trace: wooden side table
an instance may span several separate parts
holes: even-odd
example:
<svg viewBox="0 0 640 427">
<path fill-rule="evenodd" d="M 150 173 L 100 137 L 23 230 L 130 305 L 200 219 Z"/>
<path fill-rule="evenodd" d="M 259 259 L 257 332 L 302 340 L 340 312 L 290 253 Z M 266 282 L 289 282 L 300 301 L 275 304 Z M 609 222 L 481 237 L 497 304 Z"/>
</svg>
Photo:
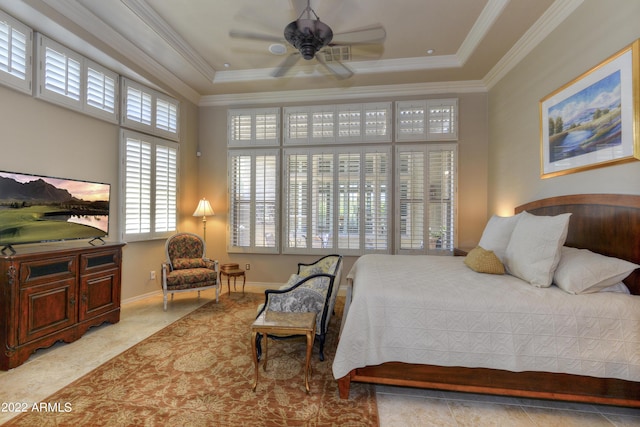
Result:
<svg viewBox="0 0 640 427">
<path fill-rule="evenodd" d="M 296 335 L 306 335 L 305 384 L 307 393 L 310 392 L 309 379 L 311 368 L 310 362 L 314 343 L 316 328 L 316 312 L 297 313 L 269 311 L 265 310 L 254 322 L 251 326 L 251 341 L 253 357 L 255 368 L 255 379 L 252 390 L 256 390 L 258 380 L 259 362 L 257 356 L 256 340 L 258 332 L 264 335 L 264 350 L 263 355 L 264 359 L 263 368 L 266 372 L 268 348 L 268 339 L 267 335 L 287 336 Z"/>
<path fill-rule="evenodd" d="M 229 264 L 224 264 L 220 266 L 220 276 L 221 282 L 223 279 L 223 275 L 227 275 L 228 292 L 230 295 L 230 278 L 233 277 L 234 279 L 234 291 L 236 291 L 236 281 L 237 277 L 243 277 L 242 291 L 244 295 L 244 291 L 246 279 L 245 271 L 239 268 L 239 264 L 235 263 L 227 263 Z"/>
</svg>

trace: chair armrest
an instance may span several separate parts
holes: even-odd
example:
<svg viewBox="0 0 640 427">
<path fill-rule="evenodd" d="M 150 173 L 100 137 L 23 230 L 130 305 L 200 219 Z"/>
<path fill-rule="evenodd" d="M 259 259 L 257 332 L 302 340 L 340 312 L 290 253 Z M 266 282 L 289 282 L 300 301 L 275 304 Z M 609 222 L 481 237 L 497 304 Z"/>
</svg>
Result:
<svg viewBox="0 0 640 427">
<path fill-rule="evenodd" d="M 329 285 L 333 279 L 333 275 L 322 273 L 303 278 L 289 288 L 281 289 L 269 289 L 265 291 L 265 302 L 263 310 L 282 311 L 316 311 L 316 308 L 307 310 L 306 308 L 315 307 L 319 304 L 321 308 L 325 303 L 327 299 L 327 292 Z M 322 289 L 312 286 L 318 278 L 327 278 L 323 281 Z M 297 299 L 302 302 L 294 302 Z"/>
</svg>

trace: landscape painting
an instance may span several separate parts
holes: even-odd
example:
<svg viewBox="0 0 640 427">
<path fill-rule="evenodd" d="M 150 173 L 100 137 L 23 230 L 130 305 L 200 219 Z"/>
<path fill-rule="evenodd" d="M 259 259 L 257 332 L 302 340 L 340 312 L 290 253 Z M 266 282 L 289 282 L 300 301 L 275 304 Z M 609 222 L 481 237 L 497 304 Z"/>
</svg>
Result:
<svg viewBox="0 0 640 427">
<path fill-rule="evenodd" d="M 92 239 L 107 236 L 109 228 L 109 208 L 110 188 L 109 184 L 7 172 L 0 172 L 0 246 L 10 246 L 15 244 L 78 239 Z"/>
<path fill-rule="evenodd" d="M 630 46 L 541 101 L 541 176 L 544 178 L 592 168 L 632 159 L 638 156 L 638 138 L 633 123 L 638 102 L 637 83 L 634 79 L 633 67 L 637 67 L 635 56 L 638 42 Z"/>
</svg>

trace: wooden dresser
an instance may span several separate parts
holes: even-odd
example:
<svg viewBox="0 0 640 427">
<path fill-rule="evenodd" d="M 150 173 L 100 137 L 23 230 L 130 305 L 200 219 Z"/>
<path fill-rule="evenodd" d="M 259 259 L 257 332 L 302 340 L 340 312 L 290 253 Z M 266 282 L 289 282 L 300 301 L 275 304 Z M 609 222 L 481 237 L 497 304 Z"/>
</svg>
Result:
<svg viewBox="0 0 640 427">
<path fill-rule="evenodd" d="M 16 367 L 25 362 L 36 349 L 50 346 L 59 341 L 71 342 L 80 338 L 89 328 L 106 322 L 117 323 L 120 317 L 122 243 L 109 243 L 99 246 L 92 246 L 85 242 L 67 242 L 17 247 L 17 254 L 0 254 L 0 343 L 2 347 L 0 355 L 0 370 L 7 370 Z"/>
</svg>

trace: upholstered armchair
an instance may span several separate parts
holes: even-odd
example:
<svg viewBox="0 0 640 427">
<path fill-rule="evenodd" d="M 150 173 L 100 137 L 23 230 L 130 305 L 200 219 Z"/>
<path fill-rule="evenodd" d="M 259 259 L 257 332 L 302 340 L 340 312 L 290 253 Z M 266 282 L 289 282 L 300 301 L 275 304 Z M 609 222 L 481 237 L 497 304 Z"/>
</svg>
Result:
<svg viewBox="0 0 640 427">
<path fill-rule="evenodd" d="M 320 360 L 324 360 L 324 343 L 330 320 L 333 311 L 340 283 L 342 267 L 342 255 L 328 255 L 310 264 L 299 263 L 297 273 L 292 275 L 287 283 L 278 290 L 265 290 L 265 302 L 258 307 L 258 316 L 265 310 L 284 312 L 316 312 L 316 336 L 319 342 L 319 354 Z M 258 357 L 262 354 L 260 344 L 261 336 L 257 338 Z"/>
<path fill-rule="evenodd" d="M 190 233 L 178 233 L 168 238 L 165 245 L 166 260 L 162 265 L 162 279 L 164 310 L 167 310 L 168 295 L 170 292 L 173 300 L 173 293 L 180 292 L 198 291 L 198 299 L 201 290 L 216 288 L 216 303 L 219 297 L 218 262 L 212 261 L 205 257 L 206 249 L 205 243 L 200 236 Z"/>
</svg>

